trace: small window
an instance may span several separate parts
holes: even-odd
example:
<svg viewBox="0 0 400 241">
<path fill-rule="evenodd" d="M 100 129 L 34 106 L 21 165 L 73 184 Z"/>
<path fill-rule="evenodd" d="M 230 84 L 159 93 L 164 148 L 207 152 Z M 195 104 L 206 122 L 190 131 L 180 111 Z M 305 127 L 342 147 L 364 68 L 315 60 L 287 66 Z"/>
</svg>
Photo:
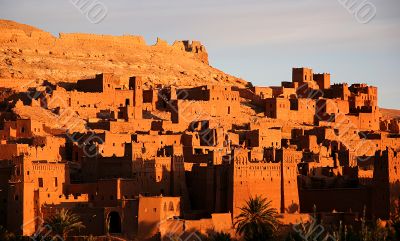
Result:
<svg viewBox="0 0 400 241">
<path fill-rule="evenodd" d="M 174 206 L 172 200 L 169 204 L 169 211 L 174 211 Z"/>
<path fill-rule="evenodd" d="M 54 177 L 54 186 L 57 187 L 58 187 L 58 178 L 56 177 Z"/>
<path fill-rule="evenodd" d="M 43 187 L 43 178 L 38 178 L 38 183 L 39 187 Z"/>
</svg>

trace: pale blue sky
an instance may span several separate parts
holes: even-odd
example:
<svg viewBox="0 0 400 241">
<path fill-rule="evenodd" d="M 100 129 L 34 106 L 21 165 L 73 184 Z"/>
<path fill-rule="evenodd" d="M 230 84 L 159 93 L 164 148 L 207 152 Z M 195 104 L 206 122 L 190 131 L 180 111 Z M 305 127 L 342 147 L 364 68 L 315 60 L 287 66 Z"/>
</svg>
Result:
<svg viewBox="0 0 400 241">
<path fill-rule="evenodd" d="M 188 39 L 201 40 L 207 47 L 212 65 L 228 73 L 241 77 L 258 85 L 276 85 L 283 81 L 290 81 L 292 67 L 309 66 L 317 72 L 331 72 L 333 82 L 365 82 L 379 87 L 379 104 L 383 107 L 400 109 L 400 95 L 398 73 L 400 69 L 400 0 L 366 0 L 376 6 L 376 17 L 366 24 L 361 23 L 339 3 L 347 0 L 201 0 L 95 0 L 104 3 L 108 10 L 106 18 L 98 24 L 93 24 L 71 3 L 78 0 L 0 0 L 0 18 L 9 19 L 36 26 L 55 35 L 59 32 L 86 32 L 121 35 L 126 34 L 143 35 L 149 44 L 153 44 L 158 36 L 172 43 L 176 39 Z M 357 2 L 362 0 L 348 0 Z"/>
</svg>

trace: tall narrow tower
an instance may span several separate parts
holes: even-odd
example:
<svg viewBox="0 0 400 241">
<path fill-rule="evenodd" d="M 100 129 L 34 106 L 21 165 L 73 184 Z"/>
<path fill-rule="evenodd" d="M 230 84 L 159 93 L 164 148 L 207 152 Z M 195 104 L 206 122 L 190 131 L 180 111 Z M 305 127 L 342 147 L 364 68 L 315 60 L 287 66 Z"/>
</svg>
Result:
<svg viewBox="0 0 400 241">
<path fill-rule="evenodd" d="M 142 113 L 143 93 L 142 86 L 143 84 L 142 79 L 141 77 L 133 76 L 129 78 L 129 88 L 130 90 L 134 90 L 134 101 L 133 106 L 134 110 L 134 119 L 142 119 Z"/>
<path fill-rule="evenodd" d="M 398 200 L 400 196 L 400 156 L 397 152 L 390 148 L 388 148 L 384 151 L 377 151 L 375 155 L 374 164 L 374 168 L 373 179 L 374 183 L 373 194 L 373 208 L 375 217 L 383 218 L 387 219 L 390 215 L 390 210 L 392 206 L 394 201 Z"/>
</svg>

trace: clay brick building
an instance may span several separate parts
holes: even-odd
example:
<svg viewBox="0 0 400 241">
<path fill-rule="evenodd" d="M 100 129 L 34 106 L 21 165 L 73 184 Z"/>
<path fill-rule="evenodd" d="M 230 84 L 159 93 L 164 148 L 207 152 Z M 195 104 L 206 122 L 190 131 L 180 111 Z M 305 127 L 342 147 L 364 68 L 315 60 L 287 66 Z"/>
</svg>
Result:
<svg viewBox="0 0 400 241">
<path fill-rule="evenodd" d="M 398 166 L 400 146 L 399 121 L 395 119 L 382 120 L 380 113 L 377 88 L 363 84 L 333 84 L 329 73 L 315 74 L 310 68 L 293 68 L 291 82 L 282 82 L 280 86 L 261 87 L 255 86 L 242 87 L 221 85 L 175 86 L 150 85 L 140 76 L 122 78 L 115 73 L 98 74 L 92 78 L 78 80 L 69 87 L 44 84 L 32 90 L 36 97 L 27 102 L 20 92 L 11 101 L 16 112 L 25 109 L 32 110 L 30 118 L 23 118 L 11 109 L 0 112 L 0 225 L 18 234 L 31 235 L 38 230 L 44 219 L 62 208 L 68 208 L 79 214 L 87 229 L 73 235 L 114 235 L 120 237 L 146 239 L 166 237 L 173 227 L 185 236 L 192 229 L 204 234 L 210 229 L 233 233 L 233 221 L 248 198 L 260 195 L 272 201 L 272 206 L 280 212 L 285 223 L 294 222 L 305 214 L 312 213 L 316 204 L 320 214 L 330 216 L 334 211 L 359 215 L 366 206 L 369 216 L 387 218 L 392 204 L 400 194 Z M 193 54 L 204 63 L 208 61 L 204 46 L 197 42 L 175 42 L 174 47 Z M 161 48 L 166 44 L 160 39 L 153 48 Z M 76 119 L 81 123 L 80 128 L 74 128 Z"/>
</svg>

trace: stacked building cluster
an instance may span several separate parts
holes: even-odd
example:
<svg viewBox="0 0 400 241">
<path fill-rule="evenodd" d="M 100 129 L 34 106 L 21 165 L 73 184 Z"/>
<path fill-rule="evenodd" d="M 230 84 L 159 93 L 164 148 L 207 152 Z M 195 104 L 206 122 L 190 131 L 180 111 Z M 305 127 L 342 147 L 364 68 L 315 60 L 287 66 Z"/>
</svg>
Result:
<svg viewBox="0 0 400 241">
<path fill-rule="evenodd" d="M 2 91 L 1 99 L 0 144 L 0 224 L 13 232 L 25 235 L 33 235 L 40 229 L 44 219 L 62 208 L 67 208 L 78 214 L 86 227 L 75 235 L 115 235 L 128 238 L 139 237 L 143 240 L 157 236 L 165 237 L 173 232 L 179 235 L 196 231 L 205 233 L 210 230 L 232 232 L 232 223 L 249 197 L 265 196 L 280 213 L 283 222 L 293 223 L 316 209 L 323 217 L 353 220 L 366 210 L 367 215 L 387 219 L 393 202 L 399 197 L 400 183 L 400 141 L 399 120 L 382 119 L 379 109 L 377 88 L 363 84 L 330 84 L 330 74 L 314 74 L 309 68 L 294 68 L 292 82 L 282 82 L 281 86 L 262 87 L 254 86 L 243 88 L 233 86 L 211 85 L 195 87 L 169 86 L 146 87 L 139 76 L 130 77 L 124 84 L 112 73 L 100 74 L 91 79 L 79 80 L 75 85 L 66 87 L 45 82 L 39 87 L 24 92 Z M 47 119 L 23 118 L 14 112 L 12 108 L 32 107 L 48 115 Z"/>
</svg>

